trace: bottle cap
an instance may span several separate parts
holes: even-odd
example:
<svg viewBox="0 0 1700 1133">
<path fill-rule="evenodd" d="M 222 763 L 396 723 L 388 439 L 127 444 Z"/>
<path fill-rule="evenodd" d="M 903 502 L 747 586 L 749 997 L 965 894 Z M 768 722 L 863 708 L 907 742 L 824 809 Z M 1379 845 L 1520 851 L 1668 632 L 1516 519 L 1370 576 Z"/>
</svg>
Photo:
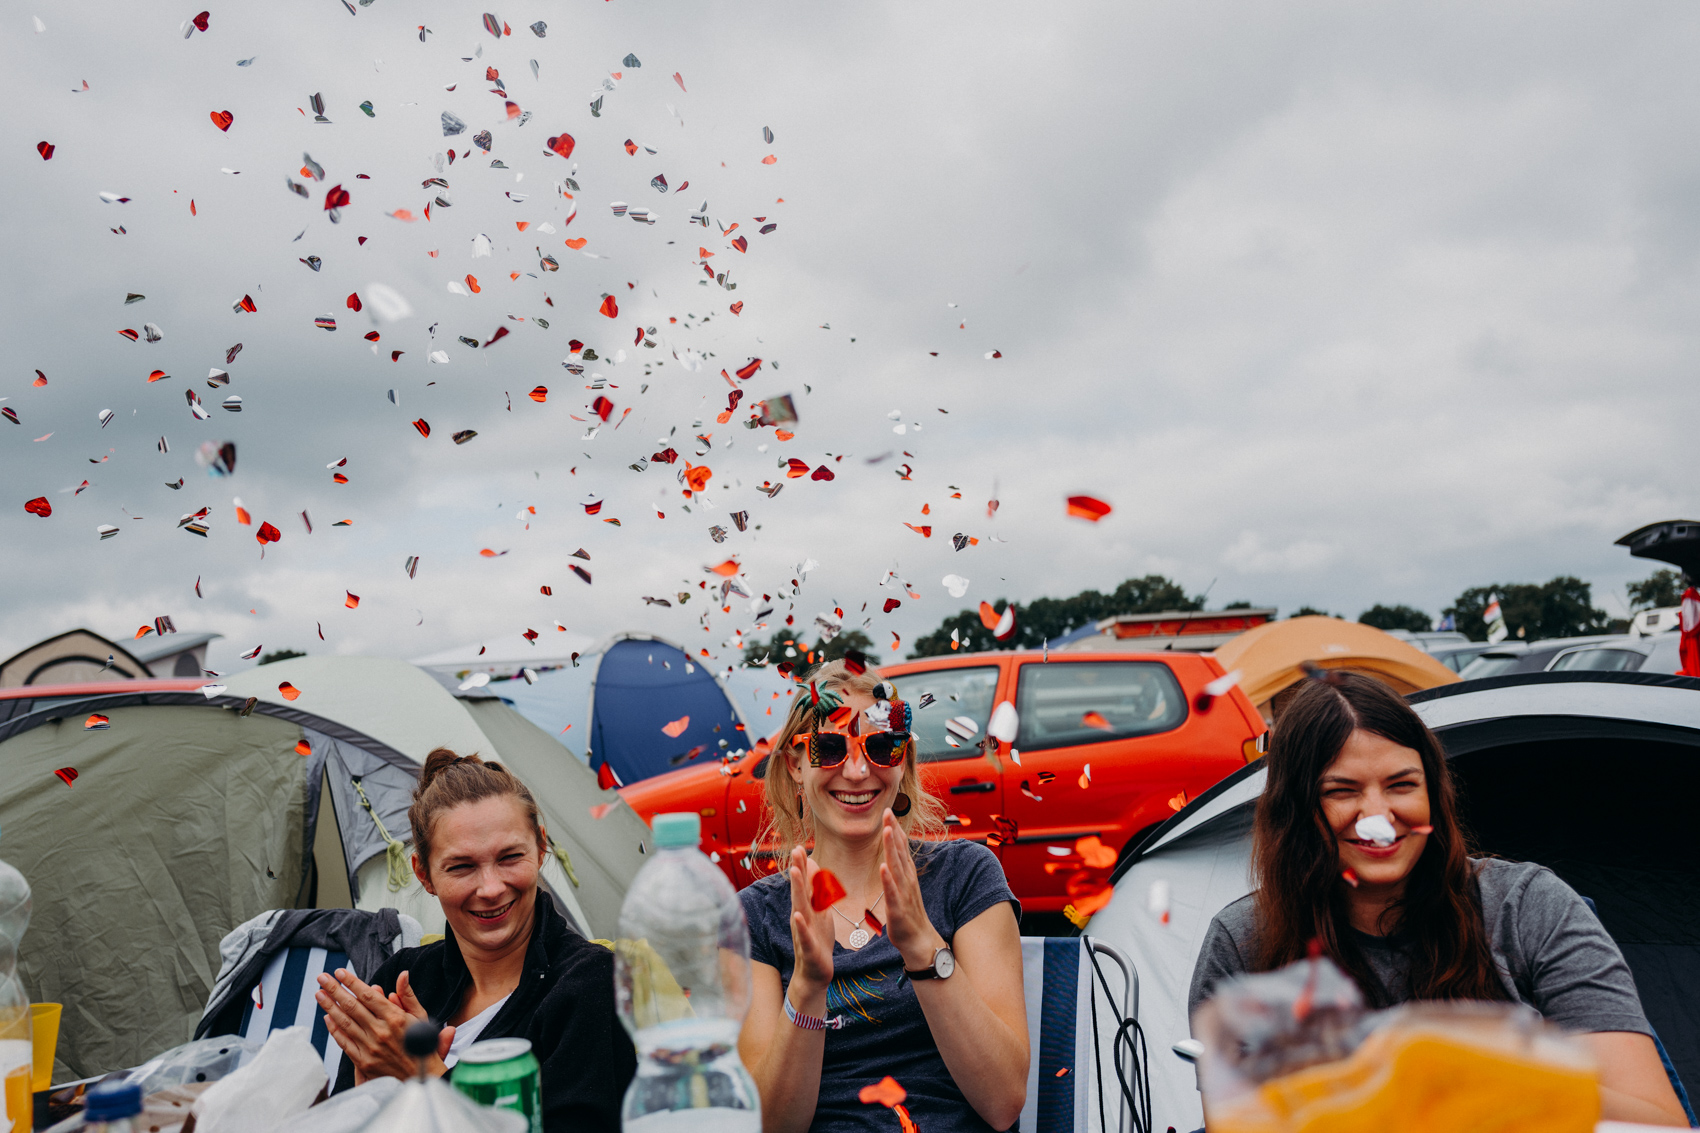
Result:
<svg viewBox="0 0 1700 1133">
<path fill-rule="evenodd" d="M 699 845 L 701 830 L 699 817 L 695 812 L 655 814 L 652 825 L 653 836 L 658 849 L 689 847 L 694 848 Z"/>
<path fill-rule="evenodd" d="M 142 1106 L 142 1095 L 139 1083 L 120 1081 L 101 1082 L 89 1089 L 85 1095 L 84 1119 L 86 1123 L 101 1121 L 112 1121 L 141 1114 Z"/>
</svg>

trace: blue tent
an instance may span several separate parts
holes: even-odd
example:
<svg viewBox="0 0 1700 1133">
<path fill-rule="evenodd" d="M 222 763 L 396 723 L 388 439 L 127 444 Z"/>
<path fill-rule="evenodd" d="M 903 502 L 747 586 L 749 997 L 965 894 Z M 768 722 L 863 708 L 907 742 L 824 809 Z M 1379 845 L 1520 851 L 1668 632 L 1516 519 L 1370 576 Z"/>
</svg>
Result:
<svg viewBox="0 0 1700 1133">
<path fill-rule="evenodd" d="M 770 669 L 739 669 L 723 680 L 672 643 L 642 635 L 621 634 L 579 657 L 579 666 L 539 672 L 533 685 L 517 679 L 492 683 L 490 689 L 573 752 L 584 752 L 591 768 L 609 763 L 621 781 L 626 784 L 743 750 L 778 724 L 764 715 L 761 708 L 783 702 L 779 720 L 790 705 L 784 694 L 793 684 Z M 689 717 L 679 736 L 669 737 L 662 728 Z M 745 717 L 762 720 L 749 733 L 740 729 Z"/>
</svg>

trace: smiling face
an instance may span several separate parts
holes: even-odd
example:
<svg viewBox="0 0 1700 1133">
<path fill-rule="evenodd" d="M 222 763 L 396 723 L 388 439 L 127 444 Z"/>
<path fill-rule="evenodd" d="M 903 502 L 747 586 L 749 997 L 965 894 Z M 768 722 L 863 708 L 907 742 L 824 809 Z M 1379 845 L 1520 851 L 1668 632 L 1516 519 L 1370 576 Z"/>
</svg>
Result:
<svg viewBox="0 0 1700 1133">
<path fill-rule="evenodd" d="M 1323 815 L 1336 839 L 1341 869 L 1350 869 L 1359 881 L 1359 892 L 1397 895 L 1426 847 L 1430 815 L 1428 786 L 1419 752 L 1361 728 L 1352 732 L 1338 755 L 1322 774 L 1320 788 Z M 1391 823 L 1396 839 L 1385 847 L 1358 836 L 1356 823 L 1371 816 L 1383 816 Z"/>
<path fill-rule="evenodd" d="M 462 951 L 484 956 L 504 955 L 528 943 L 534 917 L 538 878 L 543 859 L 542 836 L 530 821 L 520 801 L 510 795 L 499 795 L 456 806 L 439 814 L 432 825 L 429 869 L 423 871 L 417 853 L 413 857 L 414 870 L 425 889 L 437 897 Z"/>
<path fill-rule="evenodd" d="M 904 770 L 904 760 L 889 768 L 868 761 L 861 747 L 852 741 L 846 761 L 836 767 L 811 767 L 805 742 L 793 746 L 786 761 L 793 780 L 803 793 L 804 803 L 812 813 L 817 843 L 822 837 L 854 842 L 878 836 L 883 811 L 894 804 Z M 858 734 L 863 737 L 870 734 L 867 717 L 862 714 L 875 703 L 871 695 L 845 690 L 838 694 L 859 719 Z M 848 734 L 848 722 L 843 726 L 822 726 L 822 732 L 836 731 Z"/>
</svg>

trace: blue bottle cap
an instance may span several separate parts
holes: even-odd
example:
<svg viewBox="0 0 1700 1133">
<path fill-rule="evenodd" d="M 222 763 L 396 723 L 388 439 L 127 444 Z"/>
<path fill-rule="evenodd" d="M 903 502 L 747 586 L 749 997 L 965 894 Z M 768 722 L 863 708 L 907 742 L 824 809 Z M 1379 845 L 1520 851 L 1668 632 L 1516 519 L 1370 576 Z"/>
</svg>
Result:
<svg viewBox="0 0 1700 1133">
<path fill-rule="evenodd" d="M 101 1082 L 89 1089 L 85 1096 L 85 1122 L 112 1121 L 138 1115 L 142 1109 L 142 1095 L 139 1083 L 120 1081 Z"/>
</svg>

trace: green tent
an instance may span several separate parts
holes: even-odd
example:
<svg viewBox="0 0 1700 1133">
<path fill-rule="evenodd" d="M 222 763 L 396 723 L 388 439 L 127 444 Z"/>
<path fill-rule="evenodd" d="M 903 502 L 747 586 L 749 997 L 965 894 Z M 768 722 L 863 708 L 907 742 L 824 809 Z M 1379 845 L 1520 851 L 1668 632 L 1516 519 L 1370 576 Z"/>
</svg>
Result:
<svg viewBox="0 0 1700 1133">
<path fill-rule="evenodd" d="M 612 938 L 626 888 L 646 857 L 649 829 L 627 806 L 614 806 L 596 821 L 589 808 L 617 800 L 579 758 L 485 690 L 458 695 L 415 666 L 391 659 L 297 658 L 232 676 L 221 694 L 94 685 L 86 696 L 0 699 L 0 768 L 8 788 L 0 799 L 0 856 L 23 872 L 34 890 L 34 916 L 19 951 L 21 977 L 32 1000 L 64 1003 L 55 1081 L 132 1066 L 189 1038 L 218 972 L 218 942 L 231 928 L 268 909 L 299 907 L 396 908 L 419 919 L 428 933 L 442 931 L 442 910 L 406 870 L 407 808 L 423 757 L 437 745 L 503 762 L 536 794 L 553 844 L 543 877 L 561 912 L 587 936 Z"/>
</svg>

